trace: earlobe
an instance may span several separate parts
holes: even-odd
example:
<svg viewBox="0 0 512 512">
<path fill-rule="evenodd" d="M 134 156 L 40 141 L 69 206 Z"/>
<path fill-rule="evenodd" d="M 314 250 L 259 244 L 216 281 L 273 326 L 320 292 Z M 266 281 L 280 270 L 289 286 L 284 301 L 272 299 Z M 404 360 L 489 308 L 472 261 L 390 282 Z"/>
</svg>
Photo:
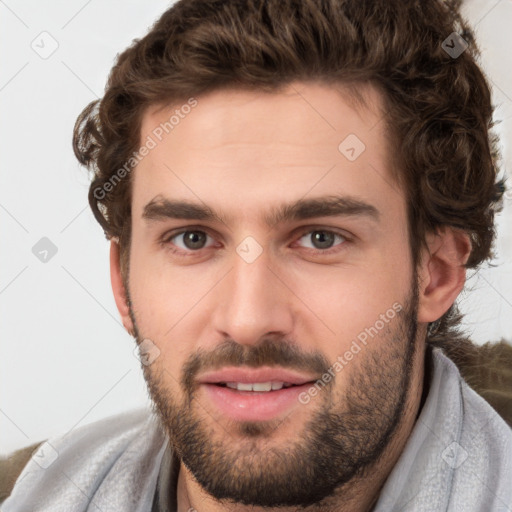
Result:
<svg viewBox="0 0 512 512">
<path fill-rule="evenodd" d="M 110 269 L 111 283 L 116 304 L 116 305 L 121 317 L 123 325 L 130 335 L 134 336 L 134 332 L 133 323 L 129 313 L 129 308 L 128 299 L 121 272 L 120 253 L 119 243 L 111 239 L 110 254 Z"/>
<path fill-rule="evenodd" d="M 443 227 L 437 233 L 428 235 L 427 240 L 428 250 L 424 248 L 418 273 L 419 279 L 419 291 L 418 322 L 432 322 L 440 318 L 452 305 L 463 288 L 465 283 L 466 275 L 465 265 L 471 252 L 471 242 L 468 234 L 455 228 Z"/>
</svg>

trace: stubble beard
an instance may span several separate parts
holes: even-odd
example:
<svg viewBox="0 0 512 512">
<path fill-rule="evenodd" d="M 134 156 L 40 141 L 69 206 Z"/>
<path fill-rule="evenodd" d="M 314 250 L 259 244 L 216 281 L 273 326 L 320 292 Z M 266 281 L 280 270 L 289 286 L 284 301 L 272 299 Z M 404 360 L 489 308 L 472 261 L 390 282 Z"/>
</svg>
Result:
<svg viewBox="0 0 512 512">
<path fill-rule="evenodd" d="M 387 327 L 353 358 L 358 360 L 350 376 L 346 389 L 336 392 L 334 384 L 336 379 L 308 404 L 299 407 L 312 407 L 311 417 L 293 439 L 279 445 L 272 442 L 271 435 L 287 423 L 288 419 L 278 421 L 229 423 L 227 428 L 217 425 L 197 399 L 195 375 L 204 369 L 209 354 L 201 353 L 191 354 L 182 369 L 179 393 L 185 398 L 180 402 L 173 398 L 177 393 L 167 387 L 167 382 L 176 387 L 176 380 L 164 369 L 155 365 L 142 366 L 154 410 L 180 459 L 207 493 L 219 500 L 261 507 L 307 507 L 324 502 L 346 490 L 378 460 L 400 425 L 410 388 L 416 349 L 418 290 L 413 287 L 404 307 Z M 215 352 L 215 361 L 253 365 L 257 361 L 273 362 L 285 367 L 306 367 L 311 356 L 299 352 L 284 341 L 266 339 L 258 346 L 243 347 L 233 341 L 224 343 L 221 351 Z M 318 373 L 319 365 L 329 364 L 321 354 L 311 360 L 310 369 Z M 130 304 L 130 311 L 138 343 L 142 340 Z"/>
</svg>

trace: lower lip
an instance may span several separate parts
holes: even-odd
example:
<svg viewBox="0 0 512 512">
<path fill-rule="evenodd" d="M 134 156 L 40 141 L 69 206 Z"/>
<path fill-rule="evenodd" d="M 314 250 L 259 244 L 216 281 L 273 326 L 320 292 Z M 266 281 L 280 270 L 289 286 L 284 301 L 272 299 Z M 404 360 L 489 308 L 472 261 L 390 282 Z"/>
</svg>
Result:
<svg viewBox="0 0 512 512">
<path fill-rule="evenodd" d="M 205 391 L 210 401 L 225 415 L 234 420 L 241 421 L 264 421 L 273 419 L 288 412 L 295 405 L 300 404 L 299 399 L 299 395 L 310 387 L 313 383 L 307 383 L 302 385 L 285 388 L 279 390 L 266 392 L 240 391 L 225 387 L 212 384 L 202 384 L 201 386 Z"/>
</svg>

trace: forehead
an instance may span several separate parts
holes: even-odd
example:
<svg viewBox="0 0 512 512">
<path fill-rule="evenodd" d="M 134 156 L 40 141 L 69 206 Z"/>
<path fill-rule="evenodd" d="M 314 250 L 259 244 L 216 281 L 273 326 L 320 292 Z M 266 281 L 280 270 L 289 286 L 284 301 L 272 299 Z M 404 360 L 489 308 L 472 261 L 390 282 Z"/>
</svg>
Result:
<svg viewBox="0 0 512 512">
<path fill-rule="evenodd" d="M 343 88 L 316 84 L 295 83 L 278 93 L 225 89 L 167 106 L 151 106 L 142 118 L 140 144 L 152 147 L 135 168 L 133 206 L 135 215 L 142 213 L 145 204 L 159 196 L 205 203 L 214 210 L 221 209 L 229 216 L 231 206 L 243 215 L 259 215 L 263 206 L 270 207 L 308 195 L 312 196 L 333 193 L 374 201 L 389 209 L 389 203 L 395 203 L 397 213 L 403 205 L 403 196 L 390 174 L 388 145 L 383 118 L 382 99 L 378 91 L 369 86 L 363 89 L 365 105 Z"/>
</svg>

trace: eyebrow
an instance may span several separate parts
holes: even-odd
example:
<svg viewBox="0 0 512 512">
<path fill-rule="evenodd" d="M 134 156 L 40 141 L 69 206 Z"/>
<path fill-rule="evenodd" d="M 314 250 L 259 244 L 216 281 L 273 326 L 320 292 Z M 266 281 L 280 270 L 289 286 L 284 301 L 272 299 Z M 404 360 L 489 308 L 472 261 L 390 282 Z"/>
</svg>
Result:
<svg viewBox="0 0 512 512">
<path fill-rule="evenodd" d="M 350 196 L 335 196 L 331 195 L 309 199 L 300 199 L 292 203 L 283 204 L 273 208 L 264 216 L 265 223 L 269 226 L 290 221 L 304 220 L 318 217 L 355 216 L 365 217 L 374 221 L 379 221 L 380 213 L 376 207 L 361 200 Z M 159 221 L 167 219 L 197 220 L 206 221 L 220 221 L 226 224 L 229 219 L 217 213 L 206 205 L 182 200 L 171 200 L 158 195 L 144 207 L 142 218 L 148 221 Z"/>
</svg>

